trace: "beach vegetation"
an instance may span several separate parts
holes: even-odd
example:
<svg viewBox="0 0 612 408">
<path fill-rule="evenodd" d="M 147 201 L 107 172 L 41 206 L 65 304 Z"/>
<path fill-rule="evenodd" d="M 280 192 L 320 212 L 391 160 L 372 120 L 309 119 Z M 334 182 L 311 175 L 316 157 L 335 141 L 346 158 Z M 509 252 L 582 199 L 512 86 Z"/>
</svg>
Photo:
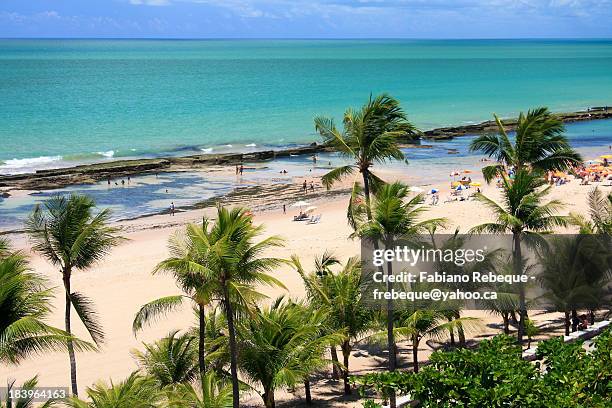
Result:
<svg viewBox="0 0 612 408">
<path fill-rule="evenodd" d="M 69 340 L 78 351 L 88 351 L 95 350 L 95 345 L 80 340 L 64 331 L 48 325 L 45 321 L 50 315 L 52 310 L 50 302 L 53 296 L 52 289 L 48 287 L 48 282 L 44 277 L 31 270 L 27 259 L 23 253 L 11 250 L 6 240 L 0 239 L 0 245 L 3 249 L 0 253 L 0 364 L 18 364 L 27 358 L 55 351 L 66 351 Z"/>
<path fill-rule="evenodd" d="M 522 254 L 522 246 L 525 240 L 532 245 L 536 243 L 539 234 L 551 231 L 555 227 L 568 225 L 568 217 L 556 214 L 563 206 L 559 200 L 544 201 L 550 190 L 550 186 L 544 187 L 546 181 L 537 174 L 533 174 L 525 169 L 517 171 L 513 180 L 506 176 L 502 180 L 502 203 L 500 204 L 480 193 L 476 194 L 476 198 L 493 212 L 494 221 L 476 226 L 471 229 L 471 233 L 512 234 L 512 259 L 514 275 L 523 275 L 525 271 L 525 260 Z M 526 315 L 525 290 L 523 284 L 519 284 L 519 319 L 518 336 L 519 342 L 523 339 Z"/>
<path fill-rule="evenodd" d="M 71 309 L 74 309 L 95 344 L 99 346 L 104 342 L 104 332 L 91 300 L 83 294 L 72 290 L 71 283 L 72 274 L 78 270 L 83 271 L 92 267 L 106 256 L 112 248 L 120 243 L 122 239 L 117 228 L 109 225 L 110 211 L 106 209 L 96 212 L 95 202 L 89 196 L 73 194 L 69 196 L 55 196 L 47 200 L 41 205 L 36 205 L 26 222 L 26 230 L 33 243 L 33 250 L 39 253 L 60 271 L 65 291 L 65 332 L 72 335 Z M 76 359 L 74 340 L 68 338 L 67 343 L 70 365 L 71 388 L 74 396 L 78 395 Z"/>
<path fill-rule="evenodd" d="M 325 350 L 332 344 L 339 342 L 344 336 L 340 333 L 327 333 L 325 310 L 308 308 L 301 304 L 279 297 L 269 306 L 257 309 L 250 319 L 241 319 L 237 324 L 239 343 L 239 365 L 241 370 L 250 381 L 258 385 L 263 390 L 260 394 L 266 408 L 275 408 L 275 391 L 281 388 L 293 387 L 299 384 L 306 384 L 307 399 L 310 399 L 309 378 L 311 374 L 329 364 L 328 360 L 324 358 Z"/>
<path fill-rule="evenodd" d="M 339 167 L 329 172 L 322 177 L 323 184 L 329 189 L 336 182 L 357 172 L 361 174 L 363 193 L 368 204 L 371 192 L 376 190 L 383 183 L 381 179 L 371 171 L 372 165 L 385 163 L 391 160 L 406 160 L 399 146 L 400 142 L 415 138 L 421 133 L 408 119 L 398 100 L 387 94 L 382 94 L 374 97 L 370 96 L 369 101 L 359 109 L 350 108 L 345 111 L 343 119 L 343 130 L 338 129 L 333 119 L 327 117 L 319 116 L 314 119 L 315 129 L 323 138 L 326 144 L 330 145 L 342 155 L 354 163 Z"/>
<path fill-rule="evenodd" d="M 470 144 L 470 152 L 480 152 L 494 159 L 496 163 L 486 166 L 482 170 L 485 179 L 488 183 L 495 178 L 507 174 L 512 170 L 518 172 L 525 169 L 541 173 L 551 170 L 566 170 L 581 163 L 583 157 L 573 149 L 564 133 L 565 127 L 561 118 L 553 114 L 545 106 L 529 110 L 526 114 L 521 112 L 517 120 L 514 139 L 510 137 L 502 120 L 495 114 L 494 118 L 497 126 L 497 133 L 478 136 Z"/>
<path fill-rule="evenodd" d="M 361 302 L 361 296 L 366 284 L 362 278 L 361 261 L 356 257 L 349 258 L 344 265 L 329 253 L 326 253 L 316 259 L 314 271 L 310 272 L 305 271 L 298 257 L 294 256 L 292 258 L 294 265 L 304 282 L 310 307 L 322 312 L 326 319 L 324 328 L 327 335 L 334 332 L 342 334 L 334 338 L 339 341 L 330 343 L 331 350 L 335 352 L 335 346 L 339 344 L 343 358 L 342 363 L 332 357 L 332 364 L 341 370 L 344 383 L 344 392 L 347 396 L 352 393 L 349 380 L 350 372 L 349 362 L 351 353 L 356 342 L 364 338 L 367 332 L 372 329 L 374 313 Z"/>
</svg>

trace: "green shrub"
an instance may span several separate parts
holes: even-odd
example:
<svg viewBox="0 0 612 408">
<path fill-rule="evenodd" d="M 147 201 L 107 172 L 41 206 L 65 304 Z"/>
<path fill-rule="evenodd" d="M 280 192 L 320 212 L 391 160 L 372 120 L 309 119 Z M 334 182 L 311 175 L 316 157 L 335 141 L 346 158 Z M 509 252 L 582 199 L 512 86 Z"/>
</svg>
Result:
<svg viewBox="0 0 612 408">
<path fill-rule="evenodd" d="M 587 353 L 581 342 L 570 344 L 563 343 L 562 339 L 553 339 L 540 344 L 537 353 L 538 362 L 532 363 L 521 359 L 521 348 L 512 338 L 503 335 L 481 342 L 477 350 L 461 349 L 449 352 L 433 352 L 429 362 L 419 373 L 403 372 L 369 374 L 353 379 L 365 389 L 372 389 L 384 397 L 392 389 L 401 394 L 410 394 L 412 398 L 420 402 L 420 407 L 511 407 L 524 408 L 573 407 L 612 407 L 612 336 L 608 330 L 597 338 L 593 351 Z"/>
</svg>

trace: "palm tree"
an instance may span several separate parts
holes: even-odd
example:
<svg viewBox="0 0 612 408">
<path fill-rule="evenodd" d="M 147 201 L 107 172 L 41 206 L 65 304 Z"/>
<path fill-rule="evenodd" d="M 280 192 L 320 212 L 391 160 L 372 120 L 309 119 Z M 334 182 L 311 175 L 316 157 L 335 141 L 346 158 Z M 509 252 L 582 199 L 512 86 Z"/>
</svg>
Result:
<svg viewBox="0 0 612 408">
<path fill-rule="evenodd" d="M 194 344 L 198 338 L 188 334 L 179 335 L 177 331 L 173 331 L 163 338 L 152 344 L 144 344 L 145 351 L 143 352 L 136 350 L 132 353 L 136 359 L 141 369 L 150 377 L 155 379 L 158 383 L 160 388 L 191 382 L 197 377 L 199 372 L 198 359 L 198 352 Z"/>
<path fill-rule="evenodd" d="M 240 384 L 238 378 L 238 350 L 236 340 L 235 320 L 237 311 L 248 312 L 253 311 L 256 301 L 266 297 L 254 289 L 255 285 L 265 284 L 285 288 L 281 282 L 268 273 L 285 261 L 278 258 L 262 256 L 265 251 L 279 247 L 283 245 L 283 241 L 277 236 L 272 236 L 257 242 L 253 242 L 263 231 L 263 227 L 252 225 L 252 217 L 247 209 L 237 207 L 230 210 L 220 206 L 217 209 L 217 221 L 208 228 L 209 222 L 204 220 L 205 227 L 202 234 L 211 245 L 219 243 L 216 262 L 208 268 L 202 271 L 207 281 L 211 282 L 211 291 L 213 298 L 219 301 L 225 313 L 228 327 L 228 336 L 234 408 L 239 408 L 239 400 Z"/>
<path fill-rule="evenodd" d="M 435 226 L 444 226 L 447 220 L 441 218 L 420 220 L 421 215 L 427 210 L 423 205 L 425 197 L 420 193 L 407 201 L 410 189 L 399 181 L 391 184 L 386 184 L 376 193 L 371 212 L 371 220 L 362 220 L 354 235 L 376 242 L 381 242 L 385 248 L 392 248 L 394 240 L 409 238 L 419 234 L 427 234 Z M 389 354 L 389 371 L 394 371 L 396 367 L 395 345 L 393 324 L 394 320 L 394 312 L 393 301 L 389 299 L 386 306 L 387 316 L 387 339 Z M 387 262 L 387 276 L 393 275 L 392 262 Z M 387 291 L 392 292 L 392 281 L 387 280 Z"/>
<path fill-rule="evenodd" d="M 397 326 L 394 333 L 399 337 L 403 337 L 411 340 L 413 367 L 414 372 L 418 372 L 419 368 L 418 355 L 418 350 L 421 340 L 426 337 L 437 339 L 443 338 L 447 332 L 460 328 L 464 330 L 470 323 L 474 323 L 477 319 L 468 317 L 458 318 L 449 321 L 443 311 L 427 310 L 409 310 L 399 313 L 397 320 Z"/>
<path fill-rule="evenodd" d="M 215 372 L 207 372 L 201 382 L 202 388 L 198 389 L 189 383 L 177 385 L 175 389 L 168 393 L 167 407 L 172 408 L 231 408 L 233 399 L 231 383 L 218 378 Z"/>
<path fill-rule="evenodd" d="M 201 378 L 206 371 L 205 355 L 206 327 L 206 308 L 212 303 L 212 284 L 208 278 L 211 274 L 211 266 L 218 262 L 219 255 L 224 249 L 224 241 L 211 242 L 207 235 L 208 221 L 204 219 L 204 223 L 201 227 L 190 223 L 186 228 L 184 234 L 178 233 L 172 236 L 169 241 L 170 257 L 164 260 L 157 265 L 153 273 L 165 272 L 172 274 L 184 295 L 173 295 L 160 298 L 143 305 L 136 315 L 133 324 L 133 330 L 135 334 L 146 325 L 156 320 L 163 315 L 175 310 L 182 306 L 185 300 L 191 301 L 197 311 L 198 317 L 198 361 Z"/>
<path fill-rule="evenodd" d="M 8 381 L 6 389 L 6 400 L 4 401 L 0 400 L 0 408 L 34 408 L 34 396 L 29 397 L 27 396 L 16 399 L 10 398 L 11 391 L 14 387 L 15 381 Z M 20 388 L 23 391 L 32 391 L 34 392 L 38 384 L 38 378 L 35 377 L 23 383 Z M 41 405 L 35 405 L 41 408 L 47 408 L 51 407 L 55 404 L 55 400 L 51 399 Z"/>
<path fill-rule="evenodd" d="M 66 400 L 65 403 L 68 407 L 75 408 L 159 408 L 163 406 L 164 397 L 163 393 L 158 390 L 156 381 L 152 378 L 142 376 L 139 372 L 134 372 L 126 379 L 117 384 L 100 382 L 96 383 L 93 387 L 85 389 L 89 399 L 86 401 L 74 396 Z"/>
<path fill-rule="evenodd" d="M 408 120 L 398 101 L 387 94 L 383 94 L 370 99 L 360 110 L 346 109 L 343 120 L 344 129 L 340 132 L 336 127 L 333 119 L 325 117 L 316 117 L 314 121 L 316 131 L 320 133 L 324 140 L 344 156 L 353 160 L 354 164 L 344 166 L 334 169 L 322 177 L 323 184 L 329 189 L 337 181 L 357 171 L 361 173 L 366 203 L 369 203 L 371 189 L 382 183 L 380 179 L 371 172 L 371 167 L 376 163 L 384 163 L 392 159 L 399 160 L 405 160 L 404 155 L 397 144 L 402 138 L 415 137 L 421 133 Z"/>
<path fill-rule="evenodd" d="M 77 350 L 95 350 L 94 345 L 79 340 L 64 331 L 47 325 L 43 320 L 49 315 L 51 310 L 50 301 L 52 297 L 52 291 L 47 286 L 47 282 L 42 276 L 31 271 L 26 258 L 21 252 L 11 251 L 6 240 L 0 240 L 0 245 L 3 249 L 0 253 L 0 364 L 18 364 L 25 358 L 53 351 L 67 350 L 67 342 L 71 341 Z"/>
<path fill-rule="evenodd" d="M 516 136 L 513 142 L 508 136 L 503 123 L 495 114 L 494 116 L 498 129 L 498 134 L 485 134 L 474 139 L 470 145 L 470 150 L 474 152 L 479 151 L 495 159 L 497 163 L 483 168 L 483 174 L 488 183 L 498 175 L 508 174 L 509 169 L 513 167 L 517 172 L 526 169 L 542 172 L 550 170 L 564 170 L 582 162 L 582 158 L 570 145 L 564 134 L 565 129 L 562 120 L 544 107 L 529 110 L 526 115 L 521 112 L 516 124 Z"/>
<path fill-rule="evenodd" d="M 334 272 L 332 266 L 340 263 L 330 254 L 324 254 L 317 263 L 315 271 L 307 274 L 304 270 L 299 259 L 293 255 L 292 260 L 296 269 L 303 279 L 311 306 L 324 312 L 327 317 L 328 332 L 343 332 L 344 334 L 340 342 L 341 349 L 343 356 L 342 373 L 344 384 L 344 391 L 347 396 L 351 393 L 349 378 L 350 373 L 349 364 L 350 355 L 355 341 L 361 338 L 371 327 L 373 314 L 361 301 L 361 295 L 365 288 L 365 284 L 362 279 L 361 261 L 356 257 L 351 258 L 343 265 L 341 270 Z M 337 343 L 332 343 L 332 349 L 334 349 Z"/>
<path fill-rule="evenodd" d="M 326 322 L 325 310 L 308 309 L 301 304 L 287 301 L 281 296 L 269 307 L 258 310 L 252 318 L 243 320 L 237 325 L 240 341 L 240 368 L 252 382 L 259 383 L 263 389 L 261 396 L 266 408 L 275 408 L 275 390 L 284 387 L 291 387 L 301 382 L 309 384 L 308 379 L 311 373 L 328 363 L 322 356 L 326 347 L 344 337 L 338 333 L 326 334 L 325 320 Z"/>
<path fill-rule="evenodd" d="M 108 226 L 110 211 L 106 209 L 94 214 L 95 204 L 90 197 L 78 195 L 71 195 L 68 197 L 56 196 L 48 200 L 42 205 L 37 205 L 26 222 L 26 229 L 34 244 L 33 249 L 38 252 L 55 266 L 59 268 L 62 275 L 65 292 L 65 331 L 71 335 L 71 307 L 73 307 L 96 345 L 100 345 L 104 339 L 104 334 L 91 300 L 82 294 L 71 290 L 71 276 L 75 270 L 87 270 L 105 257 L 111 249 L 121 241 L 117 228 Z M 67 347 L 69 353 L 71 385 L 73 395 L 78 395 L 76 360 L 73 340 L 68 338 Z"/>
<path fill-rule="evenodd" d="M 560 201 L 554 200 L 543 202 L 551 187 L 542 188 L 546 182 L 537 174 L 533 174 L 524 169 L 516 172 L 514 180 L 504 177 L 502 181 L 503 185 L 503 201 L 501 205 L 481 194 L 477 194 L 476 198 L 492 210 L 496 219 L 496 221 L 479 225 L 471 229 L 471 233 L 489 233 L 498 234 L 511 233 L 513 238 L 512 247 L 512 254 L 513 270 L 515 275 L 522 275 L 525 270 L 521 246 L 524 238 L 537 238 L 538 234 L 547 231 L 556 226 L 563 226 L 567 224 L 567 217 L 554 214 L 563 206 Z M 518 334 L 519 343 L 523 340 L 526 309 L 524 287 L 519 284 L 519 306 L 520 314 Z"/>
<path fill-rule="evenodd" d="M 571 223 L 579 227 L 582 234 L 612 234 L 612 194 L 605 195 L 597 188 L 595 188 L 588 193 L 589 219 L 580 214 L 570 213 L 570 219 Z"/>
</svg>

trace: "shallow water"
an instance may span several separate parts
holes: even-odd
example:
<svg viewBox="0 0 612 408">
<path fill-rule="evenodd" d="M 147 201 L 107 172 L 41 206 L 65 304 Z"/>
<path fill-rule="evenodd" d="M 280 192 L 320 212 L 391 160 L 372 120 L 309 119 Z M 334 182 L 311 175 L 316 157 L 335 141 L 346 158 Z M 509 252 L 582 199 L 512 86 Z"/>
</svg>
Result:
<svg viewBox="0 0 612 408">
<path fill-rule="evenodd" d="M 318 140 L 313 127 L 313 117 L 322 114 L 339 117 L 347 106 L 360 106 L 370 93 L 388 92 L 400 99 L 411 120 L 423 128 L 470 123 L 490 119 L 493 112 L 507 117 L 534 106 L 545 105 L 558 112 L 612 103 L 612 40 L 345 40 L 158 41 L 154 40 L 0 40 L 0 162 L 0 173 L 26 172 L 32 169 L 126 157 L 191 154 L 203 151 L 253 150 Z"/>
</svg>

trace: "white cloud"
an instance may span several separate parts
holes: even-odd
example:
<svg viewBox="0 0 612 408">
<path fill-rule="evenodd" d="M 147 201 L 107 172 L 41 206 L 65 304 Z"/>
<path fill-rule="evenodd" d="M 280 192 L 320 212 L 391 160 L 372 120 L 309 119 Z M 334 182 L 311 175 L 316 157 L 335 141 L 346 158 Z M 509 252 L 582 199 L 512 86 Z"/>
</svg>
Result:
<svg viewBox="0 0 612 408">
<path fill-rule="evenodd" d="M 158 6 L 166 6 L 171 4 L 170 0 L 129 0 L 130 4 L 137 5 Z"/>
</svg>

